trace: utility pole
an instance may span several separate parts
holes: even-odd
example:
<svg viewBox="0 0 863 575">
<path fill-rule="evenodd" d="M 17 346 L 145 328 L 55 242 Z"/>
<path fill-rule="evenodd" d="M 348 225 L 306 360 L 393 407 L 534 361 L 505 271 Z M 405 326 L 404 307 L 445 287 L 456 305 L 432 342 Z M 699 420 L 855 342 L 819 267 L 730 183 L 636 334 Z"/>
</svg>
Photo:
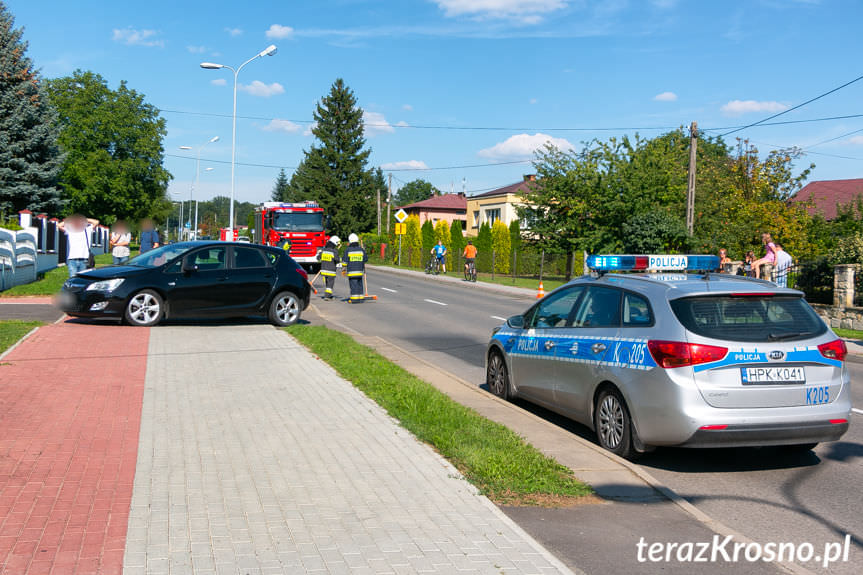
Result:
<svg viewBox="0 0 863 575">
<path fill-rule="evenodd" d="M 388 235 L 390 232 L 391 209 L 392 201 L 392 175 L 391 172 L 388 176 L 388 197 L 387 208 L 386 229 Z"/>
<path fill-rule="evenodd" d="M 381 203 L 380 190 L 376 185 L 377 209 L 377 235 L 380 236 L 381 234 Z"/>
<path fill-rule="evenodd" d="M 686 220 L 688 235 L 692 236 L 694 232 L 694 213 L 695 201 L 696 169 L 697 139 L 698 137 L 697 122 L 692 122 L 690 128 L 690 155 L 688 179 Z"/>
</svg>

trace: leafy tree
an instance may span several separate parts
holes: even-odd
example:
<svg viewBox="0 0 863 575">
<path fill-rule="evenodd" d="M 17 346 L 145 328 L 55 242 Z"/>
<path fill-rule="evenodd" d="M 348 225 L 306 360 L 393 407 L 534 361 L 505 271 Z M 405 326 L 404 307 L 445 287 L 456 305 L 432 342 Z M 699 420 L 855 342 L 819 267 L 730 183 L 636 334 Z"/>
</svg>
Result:
<svg viewBox="0 0 863 575">
<path fill-rule="evenodd" d="M 455 269 L 457 263 L 462 262 L 461 257 L 466 243 L 463 235 L 461 223 L 456 220 L 450 228 L 450 238 L 448 248 L 452 255 L 452 262 L 454 271 L 460 271 Z"/>
<path fill-rule="evenodd" d="M 445 260 L 448 269 L 452 270 L 453 255 L 451 247 L 451 239 L 450 226 L 446 220 L 440 219 L 434 227 L 435 237 L 435 242 L 441 241 L 447 249 L 447 254 Z"/>
<path fill-rule="evenodd" d="M 492 248 L 494 252 L 494 271 L 497 273 L 510 273 L 511 249 L 510 233 L 509 228 L 501 221 L 499 220 L 494 222 L 491 230 L 492 238 Z"/>
<path fill-rule="evenodd" d="M 35 212 L 57 213 L 63 204 L 56 183 L 62 160 L 58 141 L 59 131 L 56 124 L 56 111 L 47 98 L 41 81 L 30 58 L 26 56 L 27 43 L 22 40 L 22 30 L 14 28 L 14 17 L 0 1 L 0 213 L 14 213 L 27 208 Z"/>
<path fill-rule="evenodd" d="M 678 217 L 672 214 L 668 210 L 658 209 L 651 211 L 635 214 L 623 226 L 623 243 L 625 252 L 639 254 L 662 253 L 678 253 L 686 251 L 689 241 L 688 234 L 684 222 Z"/>
<path fill-rule="evenodd" d="M 422 244 L 422 258 L 426 259 L 437 240 L 435 238 L 435 231 L 432 223 L 430 220 L 426 220 L 421 226 Z"/>
<path fill-rule="evenodd" d="M 377 191 L 386 189 L 382 171 L 367 168 L 370 149 L 366 148 L 362 118 L 363 110 L 358 107 L 355 95 L 339 77 L 334 83 L 329 92 L 317 105 L 313 116 L 316 123 L 312 130 L 317 142 L 305 154 L 303 159 L 290 180 L 288 197 L 295 201 L 316 200 L 332 218 L 333 232 L 342 236 L 371 230 L 376 220 L 375 201 Z"/>
<path fill-rule="evenodd" d="M 863 264 L 863 233 L 857 233 L 844 237 L 838 240 L 836 249 L 833 253 L 831 259 L 834 264 Z"/>
<path fill-rule="evenodd" d="M 474 243 L 477 249 L 477 256 L 476 261 L 477 271 L 491 271 L 491 263 L 492 259 L 491 254 L 493 241 L 491 229 L 485 220 L 481 225 L 475 242 Z"/>
<path fill-rule="evenodd" d="M 80 212 L 107 222 L 117 219 L 137 219 L 151 216 L 162 220 L 171 210 L 170 202 L 166 197 L 167 185 L 172 176 L 163 166 L 164 153 L 163 140 L 167 132 L 166 123 L 154 106 L 145 102 L 144 95 L 128 88 L 123 81 L 115 91 L 109 88 L 105 79 L 94 72 L 76 70 L 73 75 L 48 81 L 47 88 L 50 99 L 58 110 L 61 129 L 60 144 L 66 155 L 60 178 L 69 212 Z"/>
<path fill-rule="evenodd" d="M 431 198 L 435 193 L 441 193 L 430 183 L 421 179 L 415 179 L 401 187 L 393 200 L 396 206 L 403 206 L 407 205 Z"/>
<path fill-rule="evenodd" d="M 284 169 L 280 169 L 271 194 L 271 200 L 275 202 L 290 202 L 289 195 L 289 181 Z"/>
<path fill-rule="evenodd" d="M 402 248 L 403 252 L 403 262 L 407 261 L 407 265 L 414 267 L 422 267 L 422 248 L 423 242 L 421 228 L 418 216 L 413 215 L 408 217 L 406 221 L 406 232 L 404 236 Z"/>
</svg>

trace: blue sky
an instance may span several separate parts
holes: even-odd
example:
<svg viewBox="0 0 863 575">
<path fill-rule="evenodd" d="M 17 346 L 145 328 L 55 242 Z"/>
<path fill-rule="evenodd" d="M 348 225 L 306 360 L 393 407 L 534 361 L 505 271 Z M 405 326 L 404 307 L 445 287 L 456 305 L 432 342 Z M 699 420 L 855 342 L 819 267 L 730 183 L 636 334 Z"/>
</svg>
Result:
<svg viewBox="0 0 863 575">
<path fill-rule="evenodd" d="M 5 0 L 30 44 L 29 53 L 45 77 L 61 76 L 80 68 L 101 73 L 113 87 L 122 79 L 162 110 L 168 124 L 166 165 L 174 177 L 169 190 L 187 198 L 195 169 L 194 154 L 177 148 L 201 145 L 215 135 L 221 140 L 204 148 L 202 170 L 199 199 L 230 192 L 231 73 L 202 69 L 199 62 L 210 61 L 236 66 L 273 43 L 279 47 L 277 55 L 252 62 L 240 74 L 238 120 L 238 163 L 237 174 L 237 199 L 258 202 L 269 197 L 278 166 L 295 167 L 313 140 L 307 131 L 315 103 L 338 77 L 344 77 L 367 114 L 367 136 L 374 164 L 393 171 L 396 185 L 421 176 L 444 190 L 480 191 L 512 183 L 531 171 L 530 162 L 481 167 L 407 172 L 405 168 L 437 168 L 530 160 L 532 149 L 551 138 L 559 145 L 579 147 L 581 141 L 638 132 L 647 137 L 692 121 L 719 134 L 724 127 L 748 124 L 799 103 L 863 74 L 862 3 L 854 0 L 760 0 L 719 2 L 690 0 L 349 0 L 232 2 L 188 0 L 138 2 Z M 801 164 L 817 163 L 811 179 L 863 178 L 863 122 L 863 118 L 751 128 L 737 134 L 751 139 L 761 151 L 794 144 L 809 150 Z M 862 81 L 781 118 L 794 120 L 863 114 Z M 424 129 L 410 126 L 495 129 Z M 860 132 L 815 145 L 856 130 Z"/>
</svg>

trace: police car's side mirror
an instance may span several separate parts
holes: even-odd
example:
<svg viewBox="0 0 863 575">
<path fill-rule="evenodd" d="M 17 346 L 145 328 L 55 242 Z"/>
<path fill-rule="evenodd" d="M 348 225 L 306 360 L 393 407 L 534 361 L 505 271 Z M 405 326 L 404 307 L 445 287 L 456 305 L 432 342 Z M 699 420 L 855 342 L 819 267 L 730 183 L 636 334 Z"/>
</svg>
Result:
<svg viewBox="0 0 863 575">
<path fill-rule="evenodd" d="M 524 326 L 524 317 L 521 315 L 516 315 L 508 318 L 506 323 L 509 327 L 518 329 L 522 329 Z"/>
</svg>

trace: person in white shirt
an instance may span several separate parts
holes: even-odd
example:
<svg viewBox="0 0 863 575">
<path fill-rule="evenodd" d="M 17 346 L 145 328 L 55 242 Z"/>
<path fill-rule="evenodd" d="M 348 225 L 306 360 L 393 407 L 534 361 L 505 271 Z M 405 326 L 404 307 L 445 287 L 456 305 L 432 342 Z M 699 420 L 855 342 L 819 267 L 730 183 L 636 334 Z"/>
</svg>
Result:
<svg viewBox="0 0 863 575">
<path fill-rule="evenodd" d="M 110 239 L 110 245 L 112 249 L 112 254 L 113 264 L 117 265 L 125 263 L 129 259 L 130 253 L 129 245 L 131 240 L 131 233 L 127 224 L 123 221 L 116 221 L 112 228 L 112 233 Z"/>
<path fill-rule="evenodd" d="M 85 217 L 79 214 L 73 214 L 58 224 L 58 228 L 66 234 L 67 241 L 66 263 L 70 278 L 87 269 L 90 253 L 90 245 L 93 228 L 99 224 L 99 220 Z"/>
<path fill-rule="evenodd" d="M 781 245 L 776 245 L 775 248 L 776 257 L 775 266 L 775 283 L 780 287 L 787 287 L 787 277 L 790 269 L 793 263 L 793 260 L 789 253 L 784 250 Z"/>
</svg>

